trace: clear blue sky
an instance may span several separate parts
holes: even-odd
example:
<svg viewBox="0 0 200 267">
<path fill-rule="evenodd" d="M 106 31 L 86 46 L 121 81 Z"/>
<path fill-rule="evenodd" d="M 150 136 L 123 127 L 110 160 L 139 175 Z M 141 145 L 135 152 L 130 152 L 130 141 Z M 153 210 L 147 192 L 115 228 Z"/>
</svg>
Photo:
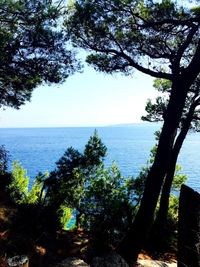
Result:
<svg viewBox="0 0 200 267">
<path fill-rule="evenodd" d="M 125 77 L 121 75 L 109 75 L 95 72 L 92 68 L 87 67 L 83 73 L 78 73 L 68 78 L 62 85 L 40 86 L 34 90 L 31 102 L 28 102 L 18 110 L 8 108 L 4 111 L 0 109 L 0 127 L 48 127 L 83 126 L 102 126 L 115 124 L 140 122 L 140 118 L 144 113 L 145 104 L 148 98 L 154 98 L 157 94 L 155 89 L 152 86 L 152 78 L 140 73 L 135 72 L 132 77 Z"/>
</svg>

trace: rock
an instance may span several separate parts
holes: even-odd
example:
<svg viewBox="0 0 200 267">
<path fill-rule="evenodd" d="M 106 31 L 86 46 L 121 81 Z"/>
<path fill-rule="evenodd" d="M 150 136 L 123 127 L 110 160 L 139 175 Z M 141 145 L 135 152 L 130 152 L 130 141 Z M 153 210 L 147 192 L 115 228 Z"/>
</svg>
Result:
<svg viewBox="0 0 200 267">
<path fill-rule="evenodd" d="M 8 259 L 7 262 L 8 266 L 11 267 L 28 267 L 29 265 L 29 261 L 27 256 L 23 255 L 21 256 L 16 256 Z"/>
<path fill-rule="evenodd" d="M 136 262 L 140 265 L 137 267 L 177 267 L 177 263 L 168 263 L 160 261 L 150 260 L 139 260 Z"/>
<path fill-rule="evenodd" d="M 74 257 L 70 257 L 66 259 L 61 262 L 60 264 L 56 265 L 56 267 L 90 267 L 89 265 L 82 260 L 78 258 Z"/>
<path fill-rule="evenodd" d="M 111 253 L 111 254 L 106 255 L 102 257 L 97 257 L 93 259 L 91 263 L 91 267 L 129 267 L 128 265 L 123 258 L 119 255 L 115 253 Z"/>
</svg>

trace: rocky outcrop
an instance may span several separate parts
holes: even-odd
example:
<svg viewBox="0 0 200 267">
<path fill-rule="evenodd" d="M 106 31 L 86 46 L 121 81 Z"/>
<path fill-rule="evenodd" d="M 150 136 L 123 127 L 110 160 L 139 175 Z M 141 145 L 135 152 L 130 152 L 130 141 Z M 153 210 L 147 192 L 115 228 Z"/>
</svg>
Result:
<svg viewBox="0 0 200 267">
<path fill-rule="evenodd" d="M 90 267 L 89 265 L 82 260 L 78 258 L 74 257 L 69 257 L 71 258 L 68 258 L 64 260 L 60 263 L 55 266 L 56 267 Z"/>
<path fill-rule="evenodd" d="M 119 255 L 115 253 L 111 253 L 111 254 L 106 255 L 102 257 L 97 257 L 93 259 L 91 263 L 91 267 L 129 267 L 128 265 L 123 258 Z"/>
<path fill-rule="evenodd" d="M 178 234 L 179 232 L 178 241 L 178 267 L 193 267 L 200 266 L 200 194 L 189 187 L 185 185 L 182 185 L 181 190 L 179 202 L 179 229 Z"/>
<path fill-rule="evenodd" d="M 89 265 L 82 260 L 78 258 L 74 257 L 68 258 L 63 261 L 59 264 L 53 267 L 129 267 L 129 266 L 121 256 L 115 253 L 111 253 L 101 257 L 96 257 L 92 260 L 91 265 Z M 140 267 L 177 267 L 177 263 L 176 262 L 172 263 L 167 263 L 162 261 L 148 260 L 150 259 L 146 260 L 138 260 L 135 266 Z"/>
<path fill-rule="evenodd" d="M 23 255 L 21 256 L 16 256 L 8 259 L 7 262 L 7 266 L 10 267 L 28 267 L 29 265 L 29 261 L 27 256 Z"/>
<path fill-rule="evenodd" d="M 138 260 L 137 263 L 138 263 L 138 267 L 177 267 L 177 263 L 173 262 L 175 263 L 168 263 L 160 261 L 150 260 Z"/>
</svg>

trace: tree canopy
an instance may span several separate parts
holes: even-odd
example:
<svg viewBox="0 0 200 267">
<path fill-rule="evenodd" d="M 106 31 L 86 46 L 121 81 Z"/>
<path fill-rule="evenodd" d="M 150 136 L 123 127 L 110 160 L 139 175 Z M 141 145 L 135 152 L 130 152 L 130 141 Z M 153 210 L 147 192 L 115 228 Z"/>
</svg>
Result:
<svg viewBox="0 0 200 267">
<path fill-rule="evenodd" d="M 63 81 L 79 67 L 77 62 L 74 57 L 74 53 L 66 48 L 67 37 L 63 35 L 61 25 L 61 16 L 64 12 L 62 4 L 62 1 L 42 0 L 1 0 L 0 3 L 0 107 L 10 106 L 9 107 L 19 108 L 25 101 L 30 100 L 33 89 L 44 82 L 51 83 L 58 83 Z"/>
<path fill-rule="evenodd" d="M 200 89 L 200 84 L 199 75 L 192 85 L 190 89 L 190 92 L 188 92 L 179 126 L 180 129 L 184 129 L 187 125 L 188 130 L 191 130 L 199 132 L 200 130 L 200 108 L 199 110 L 200 103 L 200 99 L 199 95 Z M 169 102 L 171 87 L 171 82 L 167 80 L 158 79 L 154 79 L 154 86 L 162 95 L 157 97 L 153 102 L 151 99 L 148 99 L 145 109 L 147 114 L 144 116 L 142 116 L 142 120 L 150 122 L 156 122 L 163 121 L 165 117 L 165 113 L 167 109 L 168 102 Z"/>
<path fill-rule="evenodd" d="M 82 196 L 84 194 L 83 189 L 83 185 L 88 182 L 89 176 L 95 173 L 98 167 L 101 165 L 106 154 L 107 148 L 102 142 L 98 135 L 95 129 L 94 135 L 90 137 L 82 153 L 72 147 L 70 147 L 66 150 L 64 154 L 56 163 L 56 169 L 50 173 L 50 175 L 45 182 L 45 185 L 47 189 L 47 201 L 49 201 L 51 205 L 59 207 L 62 204 L 67 204 L 68 207 L 78 209 L 79 208 Z"/>
<path fill-rule="evenodd" d="M 111 73 L 119 71 L 127 74 L 133 71 L 133 68 L 157 78 L 173 79 L 173 72 L 179 73 L 183 73 L 193 60 L 192 60 L 198 46 L 199 24 L 200 19 L 199 8 L 189 9 L 186 0 L 183 4 L 184 6 L 177 5 L 175 1 L 168 0 L 158 1 L 154 1 L 150 0 L 146 1 L 141 0 L 135 1 L 126 0 L 108 1 L 92 1 L 76 0 L 69 10 L 69 15 L 66 24 L 75 44 L 91 52 L 86 60 L 98 70 Z"/>
</svg>

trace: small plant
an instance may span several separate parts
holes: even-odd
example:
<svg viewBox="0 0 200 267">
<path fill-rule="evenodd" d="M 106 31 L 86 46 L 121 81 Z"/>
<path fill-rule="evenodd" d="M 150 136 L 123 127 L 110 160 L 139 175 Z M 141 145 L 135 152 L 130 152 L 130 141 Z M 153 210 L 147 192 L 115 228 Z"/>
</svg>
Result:
<svg viewBox="0 0 200 267">
<path fill-rule="evenodd" d="M 27 199 L 28 190 L 29 178 L 27 175 L 27 171 L 26 170 L 22 168 L 21 164 L 17 161 L 14 161 L 12 164 L 12 176 L 10 185 L 8 187 L 12 200 L 18 204 L 26 203 Z"/>
<path fill-rule="evenodd" d="M 11 199 L 16 203 L 19 204 L 34 204 L 40 202 L 41 202 L 42 198 L 44 198 L 44 192 L 43 187 L 45 179 L 47 179 L 48 175 L 48 172 L 44 173 L 46 174 L 39 173 L 34 180 L 32 187 L 29 190 L 29 183 L 30 179 L 27 175 L 27 170 L 23 168 L 21 164 L 17 161 L 12 162 L 11 181 L 8 186 L 8 190 L 10 194 Z"/>
<path fill-rule="evenodd" d="M 60 211 L 62 214 L 60 218 L 60 222 L 62 226 L 62 228 L 66 230 L 70 230 L 71 228 L 72 227 L 68 228 L 67 226 L 70 221 L 71 220 L 73 215 L 73 211 L 72 209 L 67 207 L 63 205 L 62 206 L 61 204 Z M 73 225 L 72 226 L 73 228 Z"/>
</svg>

